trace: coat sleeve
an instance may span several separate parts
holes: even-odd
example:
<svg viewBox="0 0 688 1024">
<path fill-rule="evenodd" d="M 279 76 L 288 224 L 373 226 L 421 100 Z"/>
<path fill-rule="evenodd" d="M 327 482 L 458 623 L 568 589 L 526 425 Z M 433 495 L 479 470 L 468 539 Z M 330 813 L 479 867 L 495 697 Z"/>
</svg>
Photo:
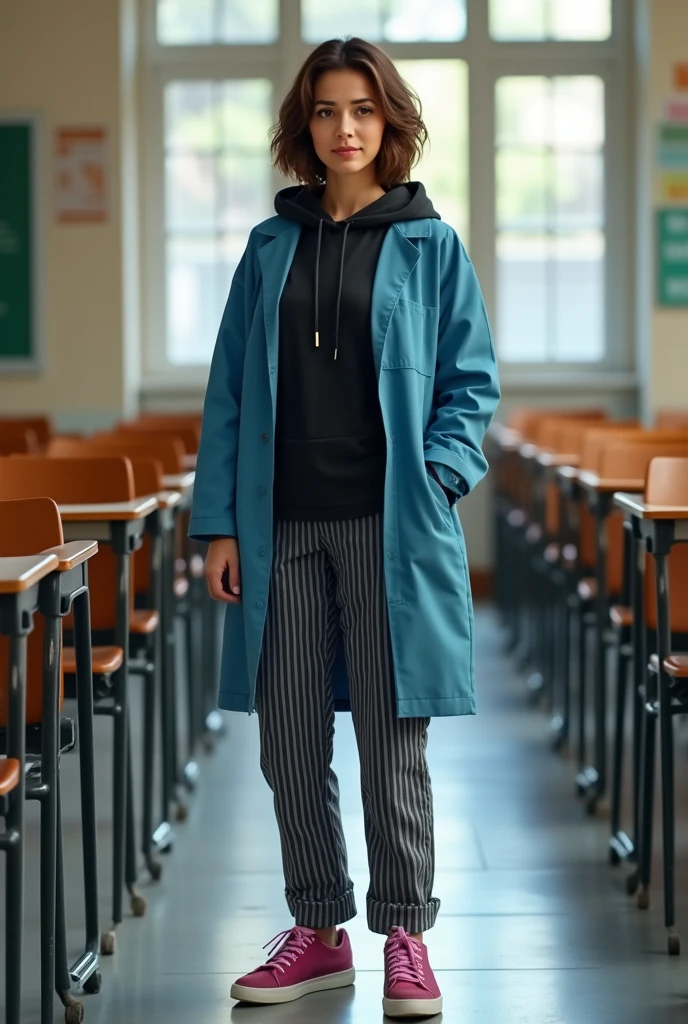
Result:
<svg viewBox="0 0 688 1024">
<path fill-rule="evenodd" d="M 192 539 L 206 541 L 216 537 L 236 537 L 236 517 L 235 502 L 240 413 L 246 340 L 246 299 L 245 278 L 250 241 L 235 271 L 219 329 L 211 364 L 203 411 L 201 436 L 196 469 L 192 509 L 188 532 Z"/>
<path fill-rule="evenodd" d="M 488 467 L 482 448 L 483 438 L 496 409 L 500 395 L 495 354 L 483 299 L 474 269 L 455 231 L 450 228 L 441 243 L 440 262 L 440 311 L 433 415 L 424 440 L 424 459 L 446 467 L 464 481 L 467 493 L 485 476 Z"/>
</svg>

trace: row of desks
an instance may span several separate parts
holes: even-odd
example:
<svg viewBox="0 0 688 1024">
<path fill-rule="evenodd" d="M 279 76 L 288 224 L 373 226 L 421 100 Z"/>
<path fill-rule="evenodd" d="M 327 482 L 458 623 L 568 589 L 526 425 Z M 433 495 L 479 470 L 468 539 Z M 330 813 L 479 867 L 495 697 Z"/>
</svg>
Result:
<svg viewBox="0 0 688 1024">
<path fill-rule="evenodd" d="M 169 685 L 174 673 L 174 529 L 177 513 L 190 505 L 195 474 L 191 471 L 164 477 L 165 492 L 125 502 L 102 504 L 58 505 L 63 525 L 64 546 L 20 558 L 0 558 L 0 626 L 5 634 L 15 638 L 11 646 L 13 660 L 9 698 L 13 707 L 21 706 L 22 735 L 8 735 L 8 755 L 24 760 L 23 714 L 26 698 L 25 657 L 18 652 L 32 626 L 33 614 L 38 607 L 40 588 L 53 577 L 57 582 L 57 596 L 70 607 L 75 595 L 83 595 L 86 602 L 86 563 L 101 541 L 111 547 L 117 558 L 117 597 L 115 643 L 124 651 L 124 662 L 116 677 L 115 700 L 121 704 L 123 722 L 127 720 L 130 609 L 129 580 L 131 555 L 140 547 L 144 531 L 150 532 L 152 585 L 160 600 L 161 632 L 163 639 L 163 673 Z M 87 932 L 85 953 L 70 970 L 71 980 L 82 985 L 97 969 L 98 934 L 96 836 L 84 837 L 92 862 L 86 866 L 86 904 Z M 90 615 L 78 614 L 75 602 L 75 642 L 78 665 L 88 665 L 87 679 L 77 678 L 80 742 L 93 744 L 93 699 L 90 666 Z M 113 925 L 122 921 L 124 849 L 115 851 L 113 878 Z M 114 815 L 124 821 L 126 809 L 121 786 L 115 797 Z M 116 730 L 115 740 L 125 763 L 127 739 L 126 728 Z M 86 798 L 95 802 L 95 780 L 86 780 Z M 23 806 L 24 784 L 23 774 L 18 801 Z M 58 713 L 55 729 L 60 725 Z M 95 823 L 95 807 L 91 819 Z"/>
</svg>

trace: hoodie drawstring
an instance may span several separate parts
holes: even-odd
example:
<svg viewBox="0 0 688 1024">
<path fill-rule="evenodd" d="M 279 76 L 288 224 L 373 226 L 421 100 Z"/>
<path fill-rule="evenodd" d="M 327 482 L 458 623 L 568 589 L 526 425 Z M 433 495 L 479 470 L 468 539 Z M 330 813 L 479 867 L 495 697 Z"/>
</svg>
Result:
<svg viewBox="0 0 688 1024">
<path fill-rule="evenodd" d="M 341 297 L 343 280 L 343 273 L 346 243 L 350 223 L 346 222 L 344 230 L 341 253 L 337 299 L 336 313 L 334 360 L 338 358 L 338 339 Z M 320 343 L 319 336 L 318 307 L 319 291 L 319 266 L 320 260 L 323 220 L 319 221 L 318 230 L 315 275 L 315 347 L 319 347 Z"/>
<path fill-rule="evenodd" d="M 335 339 L 334 358 L 336 361 L 338 353 L 338 343 L 339 321 L 340 305 L 342 289 L 344 261 L 346 241 L 350 223 L 346 222 L 342 245 L 339 276 L 337 302 L 336 313 Z"/>
<path fill-rule="evenodd" d="M 319 268 L 323 220 L 321 219 L 318 226 L 318 232 L 316 258 L 315 275 L 315 347 L 319 347 L 318 312 L 319 278 Z"/>
</svg>

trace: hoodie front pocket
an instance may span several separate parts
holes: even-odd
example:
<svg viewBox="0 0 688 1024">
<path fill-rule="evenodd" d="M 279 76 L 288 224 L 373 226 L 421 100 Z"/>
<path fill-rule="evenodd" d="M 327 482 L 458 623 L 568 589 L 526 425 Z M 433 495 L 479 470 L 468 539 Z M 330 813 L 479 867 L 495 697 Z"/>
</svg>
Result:
<svg viewBox="0 0 688 1024">
<path fill-rule="evenodd" d="M 439 307 L 424 306 L 411 300 L 399 299 L 392 315 L 382 357 L 382 368 L 387 370 L 412 369 L 428 377 L 434 377 L 437 354 Z"/>
</svg>

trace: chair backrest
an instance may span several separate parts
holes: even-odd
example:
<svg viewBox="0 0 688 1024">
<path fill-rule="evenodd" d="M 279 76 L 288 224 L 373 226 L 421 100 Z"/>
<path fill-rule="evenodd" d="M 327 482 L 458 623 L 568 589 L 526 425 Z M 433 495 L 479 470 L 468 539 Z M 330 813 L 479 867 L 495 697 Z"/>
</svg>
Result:
<svg viewBox="0 0 688 1024">
<path fill-rule="evenodd" d="M 648 467 L 655 456 L 663 454 L 682 456 L 688 456 L 688 435 L 676 440 L 661 440 L 655 431 L 654 437 L 644 433 L 637 436 L 631 435 L 624 438 L 616 436 L 610 439 L 609 445 L 602 450 L 598 467 L 599 476 L 606 479 L 629 480 L 644 480 Z M 613 511 L 607 519 L 607 560 L 608 572 L 607 583 L 610 593 L 617 594 L 621 592 L 623 581 L 623 547 L 624 543 L 623 516 L 619 511 Z"/>
<path fill-rule="evenodd" d="M 31 428 L 0 425 L 0 455 L 8 455 L 16 453 L 39 453 L 40 447 L 35 430 Z"/>
<path fill-rule="evenodd" d="M 657 429 L 688 429 L 688 410 L 684 409 L 670 409 L 668 410 L 661 410 L 657 412 L 655 419 L 655 425 Z"/>
<path fill-rule="evenodd" d="M 610 439 L 610 445 L 601 450 L 598 463 L 598 472 L 601 478 L 624 480 L 645 480 L 651 462 L 659 456 L 673 456 L 680 462 L 683 456 L 688 456 L 688 433 L 682 436 L 676 436 L 665 438 L 643 434 L 636 437 Z"/>
<path fill-rule="evenodd" d="M 163 479 L 164 471 L 162 461 L 158 459 L 138 457 L 129 458 L 132 467 L 135 497 L 146 497 L 163 491 Z M 50 458 L 82 458 L 107 457 L 112 455 L 112 448 L 107 445 L 99 445 L 92 441 L 69 441 L 61 439 L 54 439 L 49 446 Z M 144 535 L 142 546 L 134 553 L 134 588 L 136 593 L 148 593 L 150 586 L 149 562 L 150 558 L 150 544 L 148 536 Z"/>
<path fill-rule="evenodd" d="M 177 475 L 184 472 L 184 444 L 179 438 L 160 436 L 155 434 L 139 435 L 131 433 L 108 433 L 96 433 L 84 443 L 94 443 L 99 450 L 107 448 L 115 453 L 132 458 L 152 458 L 162 461 L 165 474 Z M 51 445 L 48 451 L 52 454 L 59 454 L 64 448 Z"/>
<path fill-rule="evenodd" d="M 44 449 L 53 433 L 52 423 L 50 417 L 42 416 L 4 416 L 0 417 L 0 429 L 4 427 L 12 428 L 16 429 L 21 428 L 30 429 L 34 431 L 37 437 L 41 449 Z"/>
<path fill-rule="evenodd" d="M 586 432 L 580 464 L 580 469 L 608 476 L 614 475 L 606 472 L 602 473 L 602 461 L 605 457 L 605 451 L 617 443 L 629 442 L 632 446 L 638 444 L 650 444 L 680 442 L 688 439 L 688 431 L 668 431 L 648 430 L 640 428 L 623 427 L 618 430 L 607 431 L 600 429 L 594 428 Z"/>
<path fill-rule="evenodd" d="M 8 557 L 34 554 L 63 543 L 62 523 L 57 506 L 51 499 L 38 497 L 28 499 L 0 501 L 0 557 Z M 40 723 L 42 716 L 42 701 L 44 622 L 40 614 L 34 616 L 34 627 L 27 640 L 27 680 L 26 719 L 28 725 Z M 4 727 L 7 723 L 8 691 L 9 638 L 0 635 L 0 726 Z M 62 702 L 62 679 L 60 685 L 60 707 Z"/>
<path fill-rule="evenodd" d="M 106 503 L 133 500 L 135 491 L 132 466 L 129 460 L 120 456 L 101 458 L 52 458 L 48 456 L 19 455 L 0 459 L 0 499 L 27 497 L 49 497 L 59 504 Z M 117 585 L 116 559 L 109 547 L 102 545 L 89 564 L 89 573 L 92 623 L 93 629 L 112 630 L 115 626 Z M 132 568 L 131 594 L 133 600 L 134 586 L 134 572 Z"/>
<path fill-rule="evenodd" d="M 645 487 L 645 499 L 648 504 L 675 506 L 688 506 L 688 458 L 673 456 L 656 456 L 648 463 Z"/>
<path fill-rule="evenodd" d="M 569 428 L 581 429 L 586 425 L 593 426 L 608 422 L 602 414 L 594 414 L 594 415 L 572 419 L 567 417 L 555 418 L 548 418 L 541 421 L 537 429 L 536 444 L 545 451 L 564 452 L 562 445 Z"/>
<path fill-rule="evenodd" d="M 688 506 L 688 457 L 660 457 L 652 458 L 648 466 L 644 494 L 646 503 L 654 505 Z M 675 633 L 688 633 L 688 543 L 678 543 L 672 547 L 668 560 L 670 616 L 671 630 Z M 646 624 L 651 629 L 657 629 L 657 609 L 654 564 L 649 554 L 646 561 L 645 594 Z"/>
<path fill-rule="evenodd" d="M 175 437 L 182 441 L 185 454 L 197 454 L 200 442 L 200 425 L 188 423 L 172 422 L 161 422 L 153 419 L 153 421 L 127 422 L 121 423 L 113 433 L 131 435 L 146 438 L 150 436 Z"/>
<path fill-rule="evenodd" d="M 513 430 L 517 430 L 526 441 L 534 441 L 536 432 L 543 420 L 577 420 L 581 418 L 586 419 L 604 419 L 607 414 L 603 409 L 556 409 L 540 408 L 536 406 L 524 406 L 517 409 L 512 410 L 507 419 L 507 426 Z"/>
</svg>

